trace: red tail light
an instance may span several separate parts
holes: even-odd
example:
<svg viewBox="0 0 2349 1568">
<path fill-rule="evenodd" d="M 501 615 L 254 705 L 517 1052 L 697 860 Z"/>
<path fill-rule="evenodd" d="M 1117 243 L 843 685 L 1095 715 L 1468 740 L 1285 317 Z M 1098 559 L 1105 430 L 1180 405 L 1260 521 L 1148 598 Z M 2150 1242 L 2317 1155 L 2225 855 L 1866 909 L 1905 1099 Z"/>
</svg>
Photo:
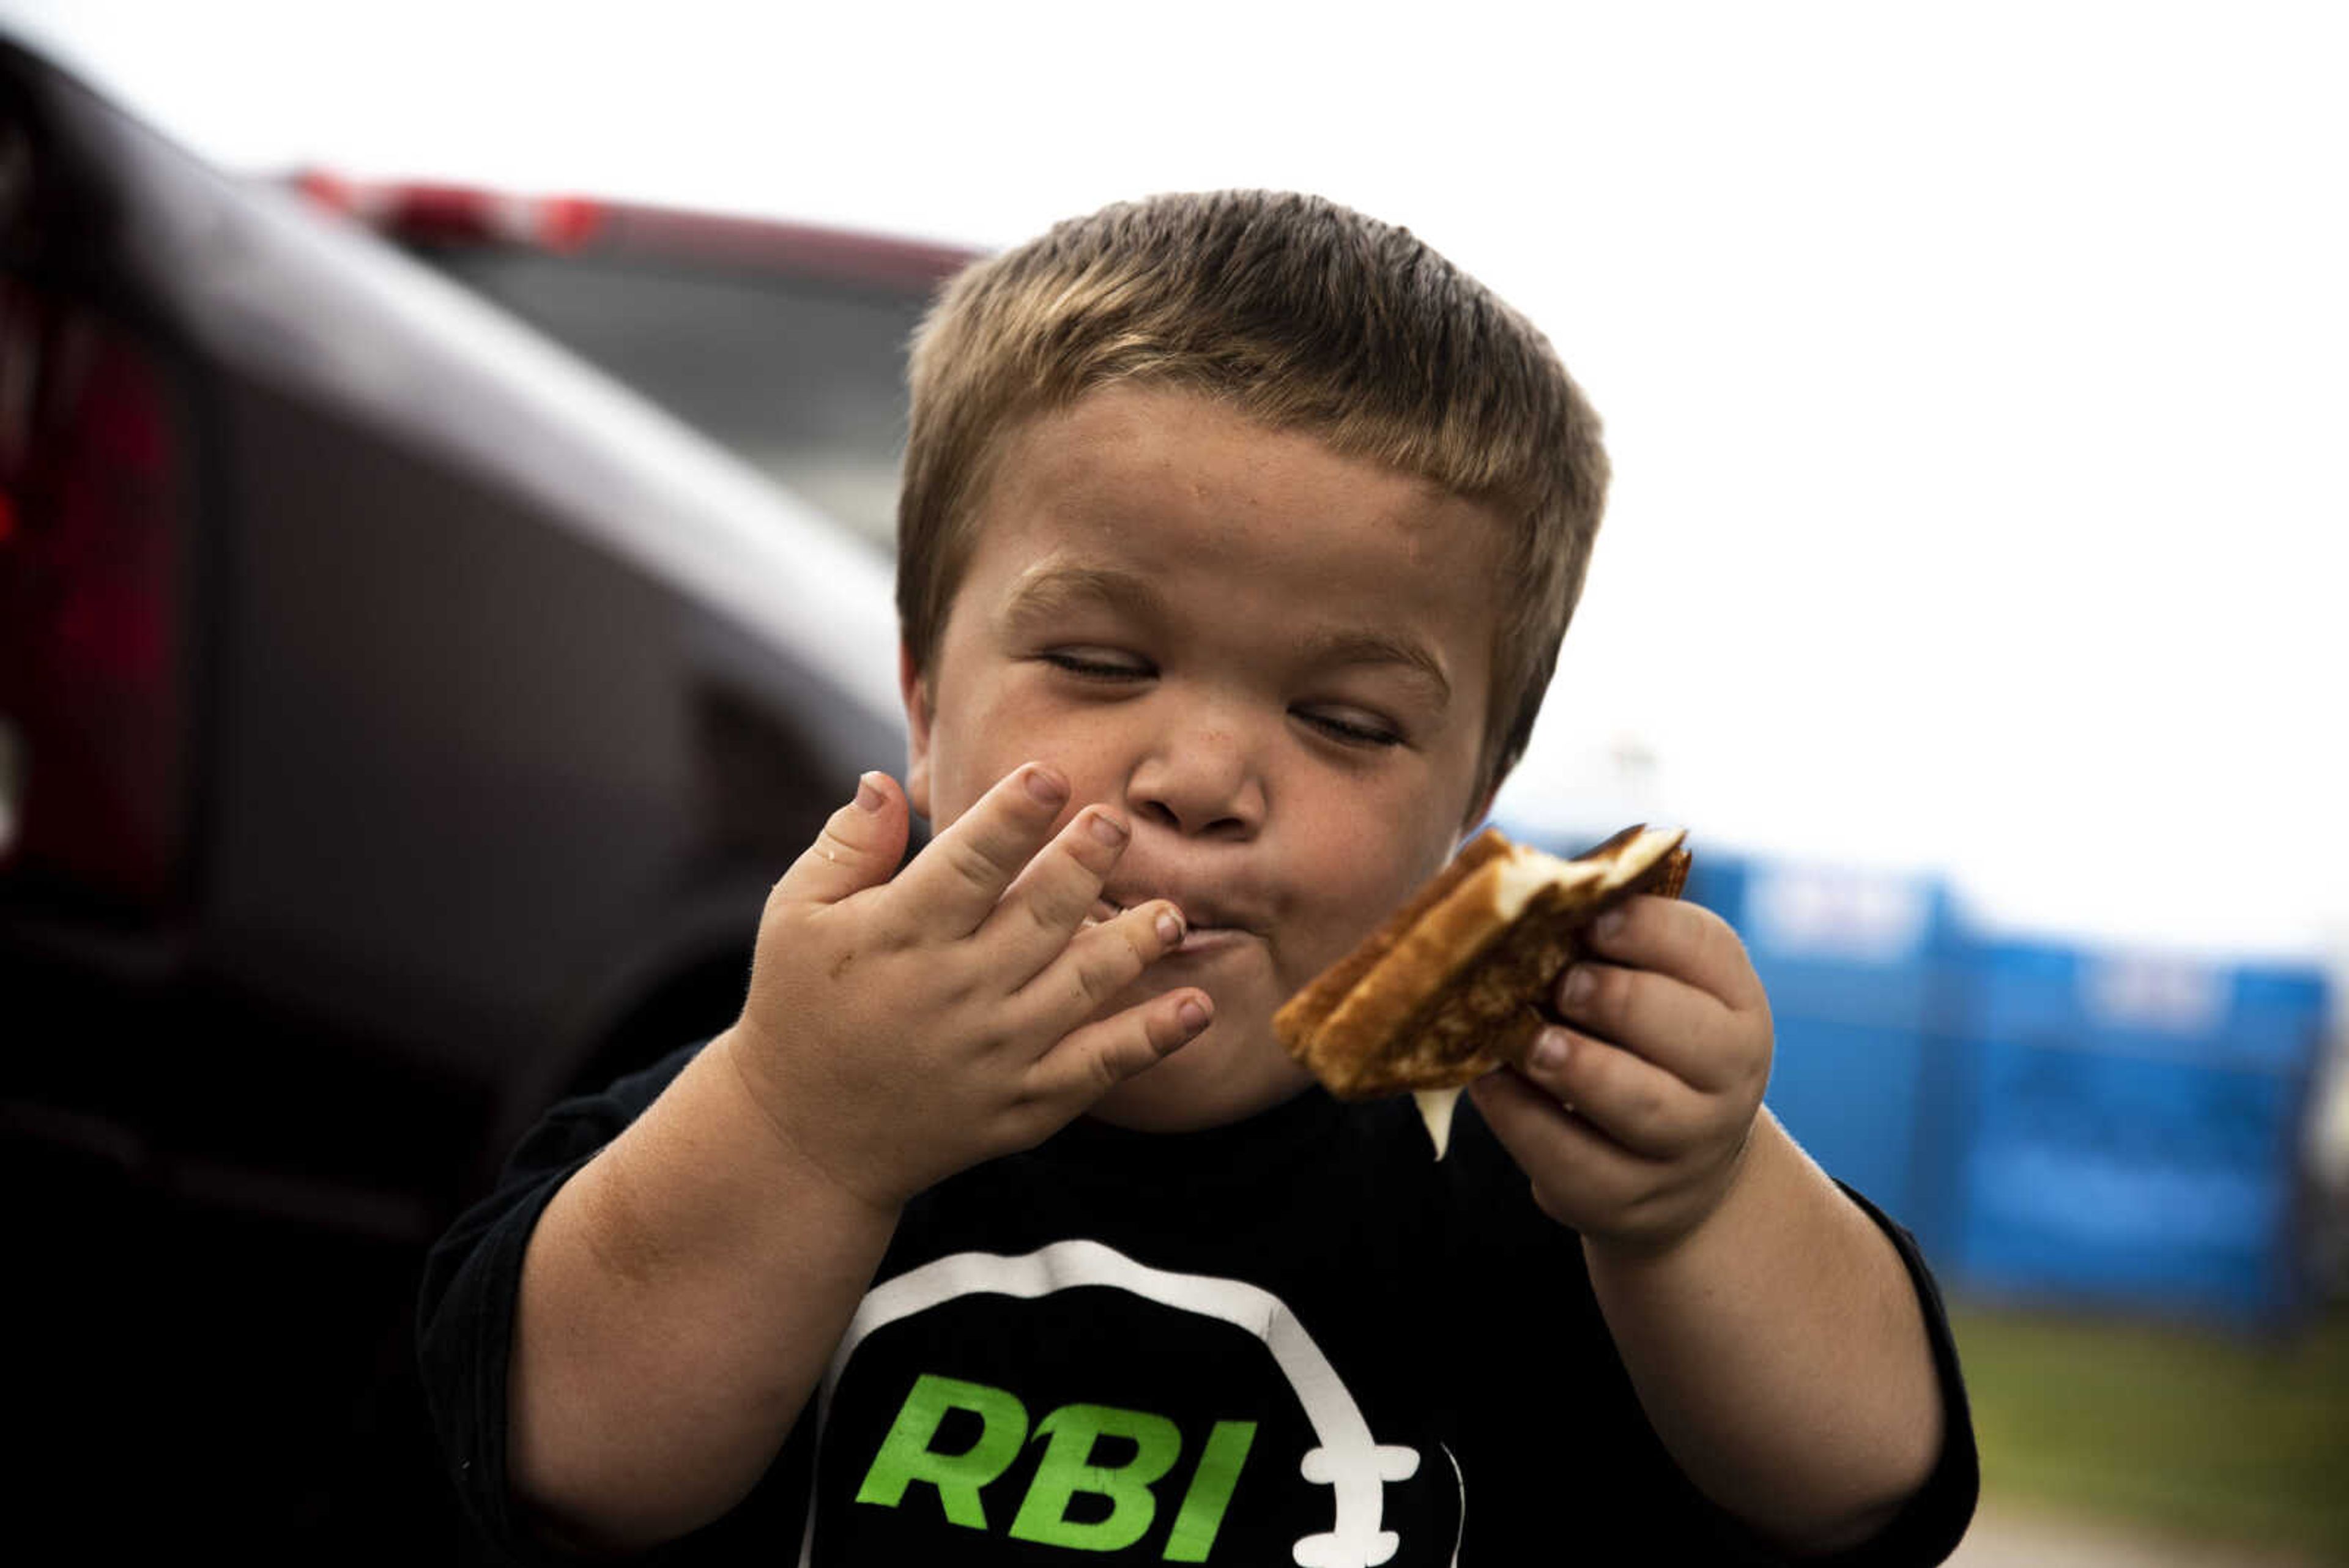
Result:
<svg viewBox="0 0 2349 1568">
<path fill-rule="evenodd" d="M 320 170 L 306 170 L 294 177 L 294 187 L 319 207 L 351 216 L 407 244 L 471 246 L 509 244 L 566 253 L 583 248 L 600 233 L 605 220 L 604 204 L 578 196 L 521 196 L 471 187 L 417 182 L 357 182 Z"/>
<path fill-rule="evenodd" d="M 0 277 L 0 877 L 107 908 L 151 910 L 176 892 L 186 855 L 188 657 L 184 607 L 191 504 L 187 423 L 164 363 L 135 334 L 83 306 L 45 296 L 14 279 Z"/>
</svg>

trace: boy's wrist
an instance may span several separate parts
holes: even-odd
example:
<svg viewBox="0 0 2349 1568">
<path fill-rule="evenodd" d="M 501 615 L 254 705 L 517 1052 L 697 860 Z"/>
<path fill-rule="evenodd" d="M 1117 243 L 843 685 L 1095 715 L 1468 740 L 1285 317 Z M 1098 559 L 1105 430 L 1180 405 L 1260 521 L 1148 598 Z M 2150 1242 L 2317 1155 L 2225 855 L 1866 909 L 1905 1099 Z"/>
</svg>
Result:
<svg viewBox="0 0 2349 1568">
<path fill-rule="evenodd" d="M 1737 1227 L 1767 1179 L 1766 1167 L 1775 1157 L 1785 1135 L 1766 1110 L 1758 1110 L 1744 1137 L 1717 1179 L 1711 1200 L 1696 1208 L 1680 1225 L 1661 1230 L 1607 1234 L 1584 1232 L 1581 1237 L 1586 1256 L 1594 1264 L 1623 1269 L 1654 1269 L 1699 1251 L 1711 1235 Z"/>
<path fill-rule="evenodd" d="M 711 1040 L 702 1054 L 721 1071 L 712 1073 L 716 1092 L 727 1097 L 736 1108 L 740 1125 L 754 1129 L 786 1180 L 812 1180 L 879 1222 L 894 1227 L 905 1200 L 874 1189 L 868 1173 L 856 1172 L 854 1162 L 828 1154 L 806 1137 L 786 1106 L 774 1103 L 775 1091 L 767 1085 L 749 1060 L 740 1031 L 745 1026 L 739 1022 Z"/>
</svg>

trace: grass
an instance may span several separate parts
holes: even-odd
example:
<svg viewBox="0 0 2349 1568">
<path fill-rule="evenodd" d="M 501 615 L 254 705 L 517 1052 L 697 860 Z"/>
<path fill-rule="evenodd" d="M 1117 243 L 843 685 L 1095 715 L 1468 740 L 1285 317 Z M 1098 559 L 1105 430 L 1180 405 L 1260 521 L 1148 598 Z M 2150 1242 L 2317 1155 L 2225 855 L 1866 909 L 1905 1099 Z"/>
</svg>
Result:
<svg viewBox="0 0 2349 1568">
<path fill-rule="evenodd" d="M 2320 1561 L 2349 1563 L 2349 1311 L 2339 1311 L 2283 1342 L 2270 1343 L 2172 1325 L 1961 1306 L 1952 1312 L 1981 1449 L 1986 1499 L 2116 1521 L 2175 1534 L 2312 1554 Z"/>
</svg>

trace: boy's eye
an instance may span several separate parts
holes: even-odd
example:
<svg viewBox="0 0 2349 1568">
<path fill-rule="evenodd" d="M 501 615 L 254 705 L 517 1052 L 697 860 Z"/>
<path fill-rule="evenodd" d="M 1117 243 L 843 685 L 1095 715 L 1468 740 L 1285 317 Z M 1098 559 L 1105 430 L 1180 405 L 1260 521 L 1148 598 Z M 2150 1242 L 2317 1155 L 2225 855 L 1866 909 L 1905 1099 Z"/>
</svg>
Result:
<svg viewBox="0 0 2349 1568">
<path fill-rule="evenodd" d="M 1365 715 L 1342 714 L 1322 710 L 1299 710 L 1299 716 L 1310 725 L 1325 733 L 1348 744 L 1380 747 L 1392 747 L 1402 744 L 1403 737 L 1390 727 Z"/>
<path fill-rule="evenodd" d="M 1130 656 L 1121 656 L 1108 650 L 1082 649 L 1078 650 L 1052 649 L 1040 655 L 1044 661 L 1061 670 L 1085 679 L 1126 680 L 1146 679 L 1153 672 L 1147 664 Z"/>
</svg>

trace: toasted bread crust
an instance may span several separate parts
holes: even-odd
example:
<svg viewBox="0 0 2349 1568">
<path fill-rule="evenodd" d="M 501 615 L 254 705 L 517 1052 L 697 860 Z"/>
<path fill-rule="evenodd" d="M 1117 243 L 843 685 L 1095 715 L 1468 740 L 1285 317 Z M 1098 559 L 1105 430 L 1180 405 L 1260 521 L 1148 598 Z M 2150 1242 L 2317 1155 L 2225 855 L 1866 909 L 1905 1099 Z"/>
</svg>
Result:
<svg viewBox="0 0 2349 1568">
<path fill-rule="evenodd" d="M 1517 850 L 1485 851 L 1464 875 L 1440 877 L 1304 993 L 1317 998 L 1312 1012 L 1282 1011 L 1275 1024 L 1286 1047 L 1340 1097 L 1357 1098 L 1464 1085 L 1501 1064 L 1521 1064 L 1542 1024 L 1545 994 L 1561 971 L 1584 954 L 1588 924 L 1604 909 L 1639 893 L 1680 896 L 1692 858 L 1672 836 L 1654 861 L 1633 869 L 1621 862 L 1641 841 L 1634 827 L 1555 872 L 1511 913 L 1506 888 Z"/>
<path fill-rule="evenodd" d="M 1274 1022 L 1276 1034 L 1294 1054 L 1299 1044 L 1318 1032 L 1348 994 L 1412 927 L 1477 870 L 1510 854 L 1512 846 L 1499 830 L 1488 827 L 1459 850 L 1454 858 L 1348 954 L 1303 988 L 1277 1012 Z"/>
<path fill-rule="evenodd" d="M 1529 935 L 1545 924 L 1546 913 L 1588 897 L 1600 884 L 1605 868 L 1590 862 L 1574 865 L 1578 884 L 1544 886 L 1513 919 L 1503 904 L 1507 867 L 1494 861 L 1466 879 L 1402 937 L 1330 1014 L 1309 1044 L 1309 1060 L 1340 1095 L 1366 1096 L 1464 1082 L 1488 1064 L 1481 1060 L 1489 1051 L 1507 1051 L 1520 1006 L 1514 986 L 1524 979 Z M 1530 996 L 1538 989 L 1538 977 L 1523 994 Z"/>
</svg>

